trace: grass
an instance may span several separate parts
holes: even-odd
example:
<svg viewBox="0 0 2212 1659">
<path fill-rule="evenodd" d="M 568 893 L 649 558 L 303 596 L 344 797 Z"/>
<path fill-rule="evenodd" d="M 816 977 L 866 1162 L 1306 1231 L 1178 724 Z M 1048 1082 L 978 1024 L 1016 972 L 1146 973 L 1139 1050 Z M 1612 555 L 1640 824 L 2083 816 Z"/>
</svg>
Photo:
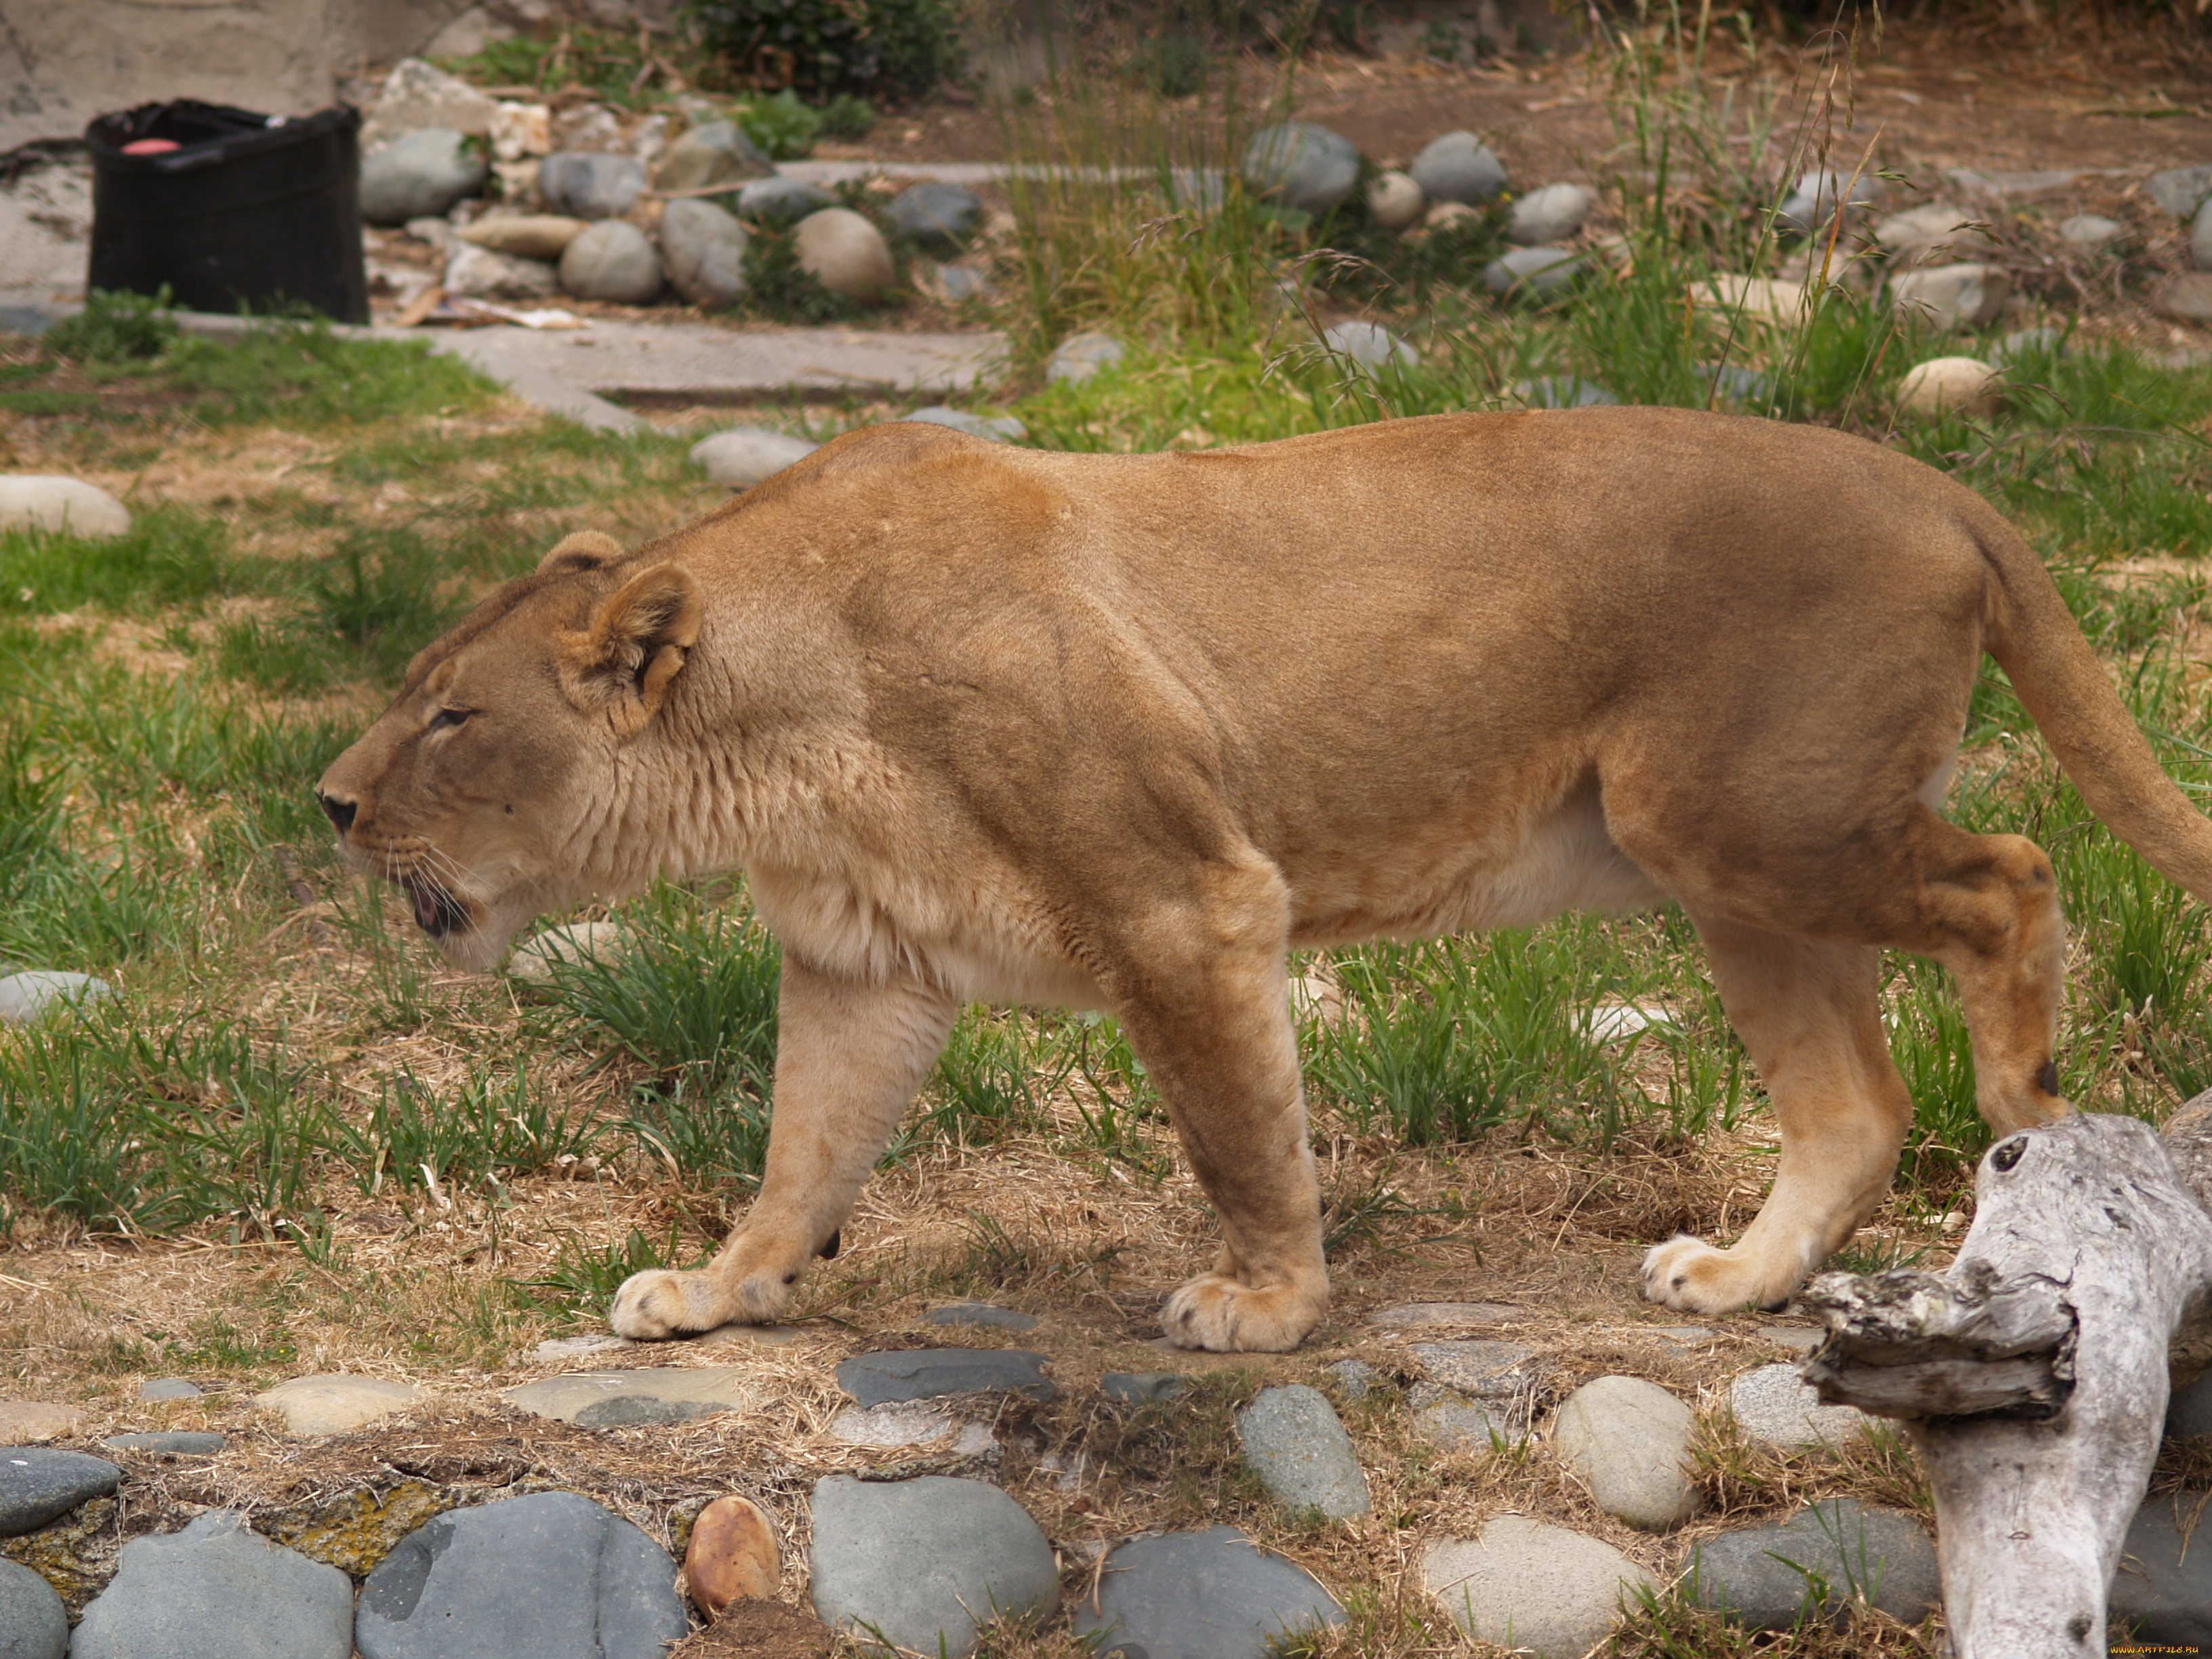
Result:
<svg viewBox="0 0 2212 1659">
<path fill-rule="evenodd" d="M 101 973 L 115 998 L 0 1036 L 0 1344 L 20 1372 L 97 1382 L 155 1364 L 248 1378 L 361 1363 L 495 1370 L 544 1331 L 595 1327 L 620 1280 L 642 1267 L 695 1266 L 761 1179 L 773 1092 L 779 953 L 733 881 L 661 887 L 612 911 L 624 948 L 556 971 L 547 1000 L 447 972 L 390 900 L 337 869 L 310 785 L 377 708 L 414 649 L 569 529 L 600 526 L 635 543 L 719 501 L 669 437 L 617 441 L 520 416 L 451 362 L 289 324 L 236 341 L 176 338 L 117 313 L 109 342 L 5 354 L 0 386 L 22 469 L 92 475 L 130 500 L 137 524 L 122 538 L 0 536 L 0 960 Z M 1501 405 L 1530 376 L 1576 375 L 1628 400 L 1704 406 L 1732 368 L 1763 377 L 1767 407 L 1890 443 L 1980 488 L 2027 529 L 2168 767 L 2200 800 L 2212 784 L 2212 715 L 2202 675 L 2212 374 L 2174 371 L 2089 328 L 2014 356 L 2008 410 L 1988 421 L 1892 424 L 1896 380 L 1932 343 L 1841 291 L 1792 329 L 1747 328 L 1681 303 L 1714 270 L 1778 269 L 1787 252 L 1760 218 L 1799 137 L 1779 106 L 1754 112 L 1753 143 L 1711 150 L 1727 94 L 1647 64 L 1613 203 L 1634 254 L 1545 308 L 1494 307 L 1474 278 L 1498 241 L 1495 215 L 1450 238 L 1389 242 L 1354 212 L 1304 224 L 1229 186 L 1210 210 L 1176 169 L 1221 165 L 1273 97 L 1166 46 L 1054 125 L 1009 112 L 1016 155 L 1132 165 L 1129 176 L 1025 185 L 998 276 L 1024 364 L 1075 326 L 1113 327 L 1133 346 L 1121 367 L 1016 401 L 1036 446 L 1089 452 L 1213 447 L 1426 410 Z M 1771 1173 L 1771 1117 L 1676 913 L 1426 943 L 1368 945 L 1299 961 L 1338 994 L 1298 1018 L 1331 1265 L 1350 1298 L 1513 1294 L 1589 1345 L 1632 1322 L 1633 1252 L 1677 1225 L 1732 1236 Z M 968 1009 L 805 1310 L 878 1340 L 948 1294 L 1035 1303 L 1070 1347 L 1142 1369 L 1161 1294 L 1208 1249 L 1207 1221 L 1148 1073 L 1110 1017 Z M 1207 1376 L 1188 1402 L 1038 1419 L 1041 1441 L 1111 1456 L 1127 1487 L 1073 1498 L 1032 1481 L 1060 1540 L 1230 1518 L 1344 1587 L 1352 1626 L 1297 1650 L 1407 1656 L 1455 1642 L 1430 1607 L 1380 1591 L 1410 1530 L 1467 1529 L 1500 1505 L 1601 1527 L 1540 1456 L 1446 1458 L 1407 1444 L 1391 1401 L 1347 1409 L 1392 1544 L 1304 1531 L 1250 1489 L 1230 1425 L 1261 1371 Z M 2155 1119 L 2212 1079 L 2205 915 L 2089 818 L 1993 668 L 1977 692 L 1950 814 L 1973 830 L 2027 833 L 2051 850 L 2074 933 L 2059 1065 L 2072 1098 Z M 1844 1265 L 1873 1267 L 1948 1248 L 1935 1218 L 1961 1205 L 1985 1136 L 1954 990 L 1936 968 L 1896 957 L 1884 969 L 1892 1045 L 1918 1109 L 1893 1204 Z M 1901 1444 L 1784 1459 L 1744 1443 L 1707 1415 L 1698 1478 L 1711 1526 L 1839 1492 L 1924 1511 L 1925 1487 Z M 1615 1655 L 1905 1653 L 1921 1639 L 1875 1618 L 1756 1639 L 1663 1595 L 1632 1609 Z M 1312 344 L 1310 324 L 1352 310 L 1384 320 L 1420 349 L 1415 368 L 1357 378 Z M 7 1301 L 64 1261 L 118 1330 Z M 1632 1349 L 1600 1358 L 1694 1394 L 1711 1376 Z M 576 84 L 611 85 L 645 59 L 578 48 Z M 111 1277 L 110 1256 L 164 1285 L 158 1313 Z M 1664 1016 L 1631 1035 L 1592 1018 L 1621 1005 Z M 542 52 L 514 82 L 562 83 Z M 1332 1325 L 1311 1358 L 1351 1349 Z"/>
</svg>

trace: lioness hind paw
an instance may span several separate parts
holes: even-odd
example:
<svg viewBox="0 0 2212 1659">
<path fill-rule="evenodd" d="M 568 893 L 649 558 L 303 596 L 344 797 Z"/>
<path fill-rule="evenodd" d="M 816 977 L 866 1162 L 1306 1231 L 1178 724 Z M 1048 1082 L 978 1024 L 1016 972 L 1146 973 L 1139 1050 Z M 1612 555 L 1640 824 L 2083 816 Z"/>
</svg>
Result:
<svg viewBox="0 0 2212 1659">
<path fill-rule="evenodd" d="M 1641 1267 L 1645 1298 L 1682 1312 L 1710 1316 L 1734 1313 L 1750 1307 L 1771 1308 L 1785 1304 L 1802 1279 L 1802 1272 L 1776 1272 L 1771 1263 L 1717 1249 L 1689 1235 L 1680 1235 L 1649 1250 Z"/>
<path fill-rule="evenodd" d="M 1162 1316 L 1163 1332 L 1176 1346 L 1216 1352 L 1286 1352 L 1295 1347 L 1319 1321 L 1322 1302 L 1291 1286 L 1254 1288 L 1223 1274 L 1207 1274 L 1183 1285 L 1170 1298 Z"/>
</svg>

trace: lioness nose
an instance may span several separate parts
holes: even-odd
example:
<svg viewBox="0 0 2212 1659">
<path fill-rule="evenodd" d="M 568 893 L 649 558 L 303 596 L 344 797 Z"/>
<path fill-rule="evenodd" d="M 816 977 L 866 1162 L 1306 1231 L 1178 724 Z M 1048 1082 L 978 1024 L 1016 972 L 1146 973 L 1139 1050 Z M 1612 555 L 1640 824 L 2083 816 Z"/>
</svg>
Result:
<svg viewBox="0 0 2212 1659">
<path fill-rule="evenodd" d="M 319 801 L 341 836 L 349 830 L 356 815 L 357 803 L 325 793 L 319 793 Z"/>
</svg>

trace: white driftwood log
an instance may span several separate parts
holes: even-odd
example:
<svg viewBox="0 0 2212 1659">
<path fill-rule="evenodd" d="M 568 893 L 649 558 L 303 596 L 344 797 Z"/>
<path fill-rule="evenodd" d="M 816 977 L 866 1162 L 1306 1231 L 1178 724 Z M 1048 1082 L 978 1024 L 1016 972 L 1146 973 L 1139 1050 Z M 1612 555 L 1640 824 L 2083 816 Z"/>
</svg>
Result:
<svg viewBox="0 0 2212 1659">
<path fill-rule="evenodd" d="M 1902 1419 L 1927 1468 L 1934 1494 L 1947 1622 L 1955 1659 L 2102 1659 L 2108 1588 L 2157 1452 L 2175 1372 L 2185 1380 L 2203 1369 L 2212 1290 L 2212 1092 L 2178 1112 L 2162 1137 L 2129 1116 L 2084 1113 L 2004 1138 L 1987 1153 L 1978 1173 L 1976 1218 L 1948 1273 L 1822 1274 L 1802 1297 L 1827 1320 L 1829 1334 L 1802 1365 L 1824 1400 Z"/>
</svg>

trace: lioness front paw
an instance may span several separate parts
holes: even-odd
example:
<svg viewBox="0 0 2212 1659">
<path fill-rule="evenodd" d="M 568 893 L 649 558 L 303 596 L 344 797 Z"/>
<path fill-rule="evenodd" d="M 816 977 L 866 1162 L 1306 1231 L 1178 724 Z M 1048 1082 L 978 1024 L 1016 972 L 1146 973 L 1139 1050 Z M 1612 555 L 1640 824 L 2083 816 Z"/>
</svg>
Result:
<svg viewBox="0 0 2212 1659">
<path fill-rule="evenodd" d="M 1165 1336 L 1177 1346 L 1217 1352 L 1284 1352 L 1294 1348 L 1318 1322 L 1326 1299 L 1291 1285 L 1252 1288 L 1224 1274 L 1208 1273 L 1184 1285 L 1171 1295 L 1164 1311 L 1162 1323 Z"/>
<path fill-rule="evenodd" d="M 1735 1312 L 1749 1307 L 1779 1309 L 1803 1281 L 1803 1267 L 1794 1262 L 1778 1263 L 1733 1250 L 1722 1250 L 1689 1235 L 1679 1235 L 1648 1252 L 1641 1269 L 1645 1297 L 1680 1311 L 1710 1316 Z"/>
</svg>

